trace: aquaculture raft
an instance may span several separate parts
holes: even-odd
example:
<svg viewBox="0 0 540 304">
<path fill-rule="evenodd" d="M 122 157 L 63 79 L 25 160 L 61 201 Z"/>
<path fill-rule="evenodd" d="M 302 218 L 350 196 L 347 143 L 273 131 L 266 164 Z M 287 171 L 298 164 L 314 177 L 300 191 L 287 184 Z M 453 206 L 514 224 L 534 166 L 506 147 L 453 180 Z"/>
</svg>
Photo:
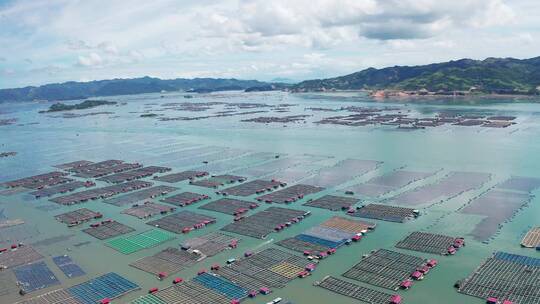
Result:
<svg viewBox="0 0 540 304">
<path fill-rule="evenodd" d="M 105 244 L 110 247 L 124 254 L 130 254 L 141 250 L 146 248 L 150 248 L 169 240 L 174 238 L 173 234 L 160 230 L 154 229 L 135 235 L 128 237 L 117 238 L 109 241 Z"/>
<path fill-rule="evenodd" d="M 204 171 L 198 171 L 188 170 L 190 171 L 185 171 L 177 173 L 169 174 L 157 177 L 154 177 L 154 180 L 170 183 L 175 183 L 187 180 L 191 180 L 208 175 L 208 172 Z"/>
<path fill-rule="evenodd" d="M 60 214 L 55 216 L 55 219 L 70 226 L 78 225 L 90 220 L 99 218 L 102 216 L 100 213 L 90 210 L 86 208 L 83 208 Z"/>
<path fill-rule="evenodd" d="M 424 179 L 435 174 L 435 172 L 420 172 L 404 170 L 397 170 L 388 174 L 374 178 L 362 184 L 360 184 L 347 188 L 347 190 L 363 196 L 372 197 L 377 197 L 393 191 L 395 191 L 414 182 Z"/>
<path fill-rule="evenodd" d="M 370 304 L 374 303 L 381 304 L 391 303 L 390 302 L 392 295 L 376 290 L 365 287 L 352 283 L 330 276 L 326 276 L 322 281 L 314 283 L 315 285 L 338 294 L 340 294 L 360 301 L 364 303 Z"/>
<path fill-rule="evenodd" d="M 345 197 L 330 195 L 326 195 L 322 197 L 314 200 L 311 200 L 303 204 L 303 206 L 307 206 L 325 209 L 333 211 L 337 211 L 350 208 L 361 200 L 355 198 Z"/>
<path fill-rule="evenodd" d="M 267 191 L 272 191 L 277 188 L 285 186 L 285 184 L 279 181 L 273 180 L 269 181 L 265 180 L 259 180 L 255 180 L 251 181 L 235 186 L 220 191 L 220 193 L 227 195 L 240 196 L 250 196 L 250 195 L 263 193 Z"/>
<path fill-rule="evenodd" d="M 193 265 L 204 258 L 195 253 L 182 250 L 170 247 L 151 256 L 145 257 L 130 264 L 133 267 L 155 275 L 159 275 L 163 277 L 166 277 Z"/>
<path fill-rule="evenodd" d="M 87 187 L 96 185 L 94 183 L 90 183 L 78 181 L 72 181 L 70 182 L 64 183 L 56 186 L 42 189 L 31 192 L 29 194 L 37 198 L 53 196 L 54 195 L 62 193 L 70 192 L 80 188 Z"/>
<path fill-rule="evenodd" d="M 229 248 L 235 248 L 240 240 L 239 238 L 235 238 L 218 232 L 212 232 L 205 235 L 185 240 L 181 245 L 182 249 L 187 250 L 193 251 L 195 250 L 208 257 L 213 256 Z"/>
<path fill-rule="evenodd" d="M 64 256 L 60 256 L 54 257 L 52 259 L 53 261 L 64 274 L 69 278 L 81 276 L 86 274 L 70 257 L 66 255 L 62 255 Z"/>
<path fill-rule="evenodd" d="M 172 169 L 167 167 L 151 166 L 146 166 L 148 167 L 143 167 L 132 170 L 114 174 L 103 177 L 97 180 L 104 181 L 110 183 L 120 183 L 133 180 L 151 176 L 157 173 L 164 173 Z"/>
<path fill-rule="evenodd" d="M 212 211 L 219 212 L 231 215 L 237 215 L 245 213 L 249 210 L 257 208 L 259 205 L 255 203 L 250 202 L 236 199 L 224 198 L 211 202 L 199 207 L 199 209 L 203 209 Z"/>
<path fill-rule="evenodd" d="M 108 160 L 100 162 L 89 164 L 85 166 L 79 166 L 68 169 L 68 171 L 75 173 L 75 176 L 86 178 L 96 178 L 104 176 L 115 173 L 119 173 L 125 171 L 136 169 L 142 167 L 142 165 L 138 163 L 126 163 L 120 160 Z"/>
<path fill-rule="evenodd" d="M 43 256 L 39 253 L 31 246 L 27 245 L 23 246 L 19 246 L 16 250 L 11 250 L 6 248 L 6 251 L 0 254 L 0 266 L 3 266 L 9 268 L 15 267 L 20 265 L 27 264 L 34 262 L 43 258 Z"/>
<path fill-rule="evenodd" d="M 123 214 L 127 214 L 141 219 L 147 218 L 157 214 L 165 214 L 171 212 L 175 210 L 175 208 L 166 205 L 158 204 L 150 202 L 144 202 L 143 204 L 135 205 L 127 209 L 122 211 Z"/>
<path fill-rule="evenodd" d="M 41 289 L 60 284 L 60 282 L 53 273 L 43 261 L 38 262 L 17 267 L 13 270 L 18 282 L 21 286 L 26 292 L 30 292 Z"/>
<path fill-rule="evenodd" d="M 211 198 L 208 195 L 195 193 L 193 192 L 182 192 L 184 193 L 177 194 L 166 198 L 161 200 L 163 202 L 177 206 L 182 207 L 190 205 L 197 202 L 209 199 Z"/>
<path fill-rule="evenodd" d="M 136 230 L 128 226 L 112 220 L 106 220 L 92 226 L 88 228 L 81 230 L 84 232 L 92 236 L 101 240 L 107 239 L 135 231 Z"/>
<path fill-rule="evenodd" d="M 215 188 L 234 183 L 239 182 L 243 182 L 247 179 L 245 177 L 233 175 L 220 175 L 216 176 L 213 176 L 207 179 L 200 180 L 194 181 L 190 181 L 190 184 L 197 186 L 209 188 Z"/>
<path fill-rule="evenodd" d="M 230 299 L 240 300 L 248 296 L 248 290 L 245 289 L 229 281 L 218 276 L 207 273 L 202 273 L 204 274 L 199 275 L 192 280 L 223 295 Z"/>
<path fill-rule="evenodd" d="M 257 201 L 262 201 L 268 203 L 275 203 L 288 204 L 303 198 L 308 195 L 316 193 L 324 190 L 324 188 L 309 185 L 301 184 L 297 184 L 292 186 L 264 195 L 257 197 Z"/>
<path fill-rule="evenodd" d="M 413 232 L 408 236 L 404 239 L 397 243 L 395 247 L 404 249 L 435 254 L 444 255 L 450 254 L 464 245 L 463 239 L 444 235 L 422 232 Z"/>
<path fill-rule="evenodd" d="M 112 300 L 130 292 L 139 289 L 138 285 L 113 272 L 111 272 L 96 278 L 69 288 L 66 290 L 71 294 L 82 304 L 94 304 L 106 298 L 111 299 Z"/>
<path fill-rule="evenodd" d="M 520 244 L 524 247 L 531 248 L 536 248 L 540 247 L 540 227 L 535 227 L 528 231 L 528 232 L 522 240 Z"/>
<path fill-rule="evenodd" d="M 177 190 L 178 188 L 167 186 L 159 185 L 161 186 L 155 186 L 135 192 L 111 199 L 107 200 L 103 202 L 117 206 L 124 206 L 124 205 L 137 203 L 149 199 L 151 199 L 168 194 L 169 193 Z"/>
<path fill-rule="evenodd" d="M 132 181 L 124 183 L 100 188 L 87 190 L 63 196 L 57 197 L 50 199 L 50 201 L 63 205 L 69 205 L 87 202 L 87 201 L 91 200 L 102 199 L 108 198 L 119 194 L 133 191 L 152 186 L 152 183 L 143 181 Z"/>
<path fill-rule="evenodd" d="M 83 304 L 77 300 L 74 296 L 65 289 L 58 289 L 53 291 L 25 300 L 15 303 L 18 304 Z"/>
<path fill-rule="evenodd" d="M 63 177 L 69 174 L 68 173 L 56 171 L 27 177 L 16 180 L 9 181 L 2 184 L 10 188 L 23 187 L 29 189 L 36 189 L 48 186 L 51 186 L 59 184 L 68 182 L 74 180 Z"/>
<path fill-rule="evenodd" d="M 461 293 L 485 299 L 491 297 L 498 299 L 501 303 L 505 300 L 521 304 L 536 304 L 540 303 L 540 259 L 501 252 L 497 252 L 490 258 L 489 258 L 466 279 L 460 285 L 458 291 Z"/>
<path fill-rule="evenodd" d="M 215 218 L 197 213 L 185 210 L 180 212 L 163 217 L 159 219 L 148 222 L 147 224 L 172 232 L 177 233 L 186 233 L 194 229 L 198 229 L 203 228 L 207 225 L 215 222 L 217 220 Z"/>
<path fill-rule="evenodd" d="M 358 209 L 353 213 L 348 213 L 352 216 L 365 218 L 382 220 L 386 221 L 402 223 L 409 219 L 413 219 L 417 216 L 417 212 L 413 209 L 409 208 L 386 205 L 376 204 L 369 204 Z"/>
</svg>

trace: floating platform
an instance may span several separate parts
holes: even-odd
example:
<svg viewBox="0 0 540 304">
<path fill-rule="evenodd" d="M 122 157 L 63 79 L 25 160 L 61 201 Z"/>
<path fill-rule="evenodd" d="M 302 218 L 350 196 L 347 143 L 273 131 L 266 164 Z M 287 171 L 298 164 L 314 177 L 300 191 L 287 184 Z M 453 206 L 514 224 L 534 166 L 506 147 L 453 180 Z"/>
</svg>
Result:
<svg viewBox="0 0 540 304">
<path fill-rule="evenodd" d="M 415 209 L 403 207 L 394 206 L 378 204 L 369 204 L 362 207 L 349 215 L 353 216 L 371 219 L 376 219 L 385 221 L 402 223 L 417 216 Z"/>
<path fill-rule="evenodd" d="M 303 204 L 303 206 L 315 207 L 329 210 L 334 211 L 338 211 L 348 209 L 359 202 L 361 201 L 355 198 L 338 196 L 330 195 L 326 195 L 322 197 L 314 200 L 311 200 Z"/>
<path fill-rule="evenodd" d="M 263 193 L 267 191 L 271 191 L 285 185 L 282 182 L 274 180 L 269 181 L 265 180 L 258 179 L 256 180 L 250 181 L 242 184 L 225 189 L 219 192 L 225 195 L 242 196 L 250 196 L 250 195 Z"/>
<path fill-rule="evenodd" d="M 491 297 L 497 298 L 501 303 L 506 300 L 516 303 L 523 304 L 536 304 L 540 303 L 540 259 L 536 258 L 512 254 L 502 252 L 498 252 L 489 258 L 467 278 L 460 285 L 458 291 L 461 293 L 484 299 Z"/>
<path fill-rule="evenodd" d="M 104 221 L 99 224 L 100 225 L 95 227 L 91 227 L 81 230 L 84 232 L 98 239 L 103 240 L 115 237 L 121 235 L 129 233 L 136 230 L 128 226 L 112 220 L 108 221 Z"/>
<path fill-rule="evenodd" d="M 69 278 L 77 277 L 85 275 L 86 273 L 76 264 L 74 262 L 69 256 L 65 255 L 61 256 L 57 256 L 52 258 L 53 261 L 64 274 Z"/>
<path fill-rule="evenodd" d="M 111 199 L 106 200 L 103 202 L 117 206 L 121 206 L 138 203 L 148 199 L 152 199 L 157 197 L 162 196 L 175 191 L 179 188 L 168 186 L 158 185 L 138 191 L 134 192 Z"/>
<path fill-rule="evenodd" d="M 358 234 L 367 230 L 375 229 L 376 225 L 375 223 L 364 221 L 348 219 L 343 217 L 335 216 L 320 224 L 320 226 L 325 227 L 337 229 L 348 232 L 354 234 Z"/>
<path fill-rule="evenodd" d="M 114 174 L 103 177 L 97 180 L 104 181 L 110 183 L 115 183 L 115 184 L 134 180 L 152 176 L 158 173 L 164 173 L 172 170 L 168 167 L 152 166 L 147 166 L 132 170 Z"/>
<path fill-rule="evenodd" d="M 16 278 L 12 271 L 0 271 L 0 296 L 5 296 L 13 294 L 17 294 L 20 290 L 16 282 Z"/>
<path fill-rule="evenodd" d="M 65 289 L 58 289 L 53 291 L 25 300 L 15 303 L 18 304 L 83 304 L 78 300 L 70 293 Z"/>
<path fill-rule="evenodd" d="M 257 200 L 269 203 L 276 203 L 287 204 L 303 198 L 305 196 L 323 191 L 325 189 L 320 187 L 302 184 L 298 184 L 261 196 L 257 197 Z"/>
<path fill-rule="evenodd" d="M 168 303 L 162 300 L 158 297 L 153 294 L 148 294 L 146 295 L 141 297 L 130 302 L 130 304 L 166 304 Z"/>
<path fill-rule="evenodd" d="M 331 247 L 321 245 L 321 244 L 305 241 L 294 237 L 288 238 L 280 241 L 275 244 L 287 249 L 302 253 L 307 252 L 311 255 L 316 256 L 322 252 L 327 252 Z"/>
<path fill-rule="evenodd" d="M 390 303 L 391 295 L 387 293 L 365 287 L 352 283 L 331 276 L 327 276 L 321 281 L 316 283 L 316 287 L 317 286 L 338 294 L 352 298 L 359 301 L 363 303 L 370 304 L 374 303 L 381 304 L 385 304 Z"/>
<path fill-rule="evenodd" d="M 540 227 L 536 227 L 531 229 L 530 229 L 522 240 L 521 242 L 521 246 L 529 248 L 536 248 L 540 247 Z"/>
<path fill-rule="evenodd" d="M 207 179 L 204 179 L 195 181 L 191 181 L 190 184 L 197 186 L 209 188 L 216 188 L 230 184 L 232 184 L 238 182 L 243 182 L 247 179 L 245 177 L 233 175 L 216 175 L 218 176 L 213 176 Z"/>
<path fill-rule="evenodd" d="M 66 170 L 75 169 L 75 168 L 87 166 L 93 164 L 93 162 L 92 161 L 84 160 L 78 160 L 80 161 L 75 161 L 61 164 L 53 166 L 59 169 Z"/>
<path fill-rule="evenodd" d="M 70 205 L 82 203 L 86 202 L 90 200 L 104 199 L 122 193 L 130 192 L 144 188 L 150 187 L 153 183 L 142 181 L 131 181 L 131 182 L 99 188 L 88 190 L 83 191 L 71 194 L 50 199 L 50 201 L 63 205 Z"/>
<path fill-rule="evenodd" d="M 212 232 L 207 234 L 200 237 L 193 238 L 185 240 L 181 245 L 182 249 L 191 250 L 191 251 L 195 250 L 208 257 L 213 256 L 231 247 L 235 247 L 240 240 L 239 238 L 235 238 L 218 232 Z"/>
<path fill-rule="evenodd" d="M 230 304 L 232 300 L 213 290 L 193 281 L 185 281 L 154 293 L 155 296 L 167 303 L 180 303 L 184 304 L 199 303 L 226 304 Z"/>
<path fill-rule="evenodd" d="M 117 238 L 109 241 L 105 244 L 110 247 L 124 254 L 130 254 L 139 251 L 143 249 L 150 248 L 169 240 L 173 239 L 174 235 L 170 233 L 160 230 L 154 229 L 133 236 Z"/>
<path fill-rule="evenodd" d="M 138 163 L 126 163 L 120 160 L 107 160 L 101 162 L 89 164 L 85 166 L 80 166 L 71 168 L 67 171 L 74 173 L 76 177 L 91 178 L 96 178 L 104 176 L 115 173 L 118 173 L 139 168 L 143 166 Z"/>
<path fill-rule="evenodd" d="M 193 192 L 184 192 L 162 199 L 161 202 L 163 202 L 177 206 L 182 207 L 190 205 L 194 203 L 209 199 L 211 198 L 208 195 L 195 193 Z"/>
<path fill-rule="evenodd" d="M 248 290 L 241 287 L 225 279 L 215 275 L 208 273 L 203 273 L 192 280 L 198 283 L 223 295 L 229 299 L 233 299 L 240 300 L 246 298 L 248 294 Z"/>
<path fill-rule="evenodd" d="M 189 211 L 184 211 L 183 211 L 163 217 L 159 219 L 148 222 L 147 224 L 172 232 L 177 233 L 184 233 L 188 232 L 193 229 L 197 229 L 202 228 L 209 224 L 213 223 L 217 220 L 212 217 Z"/>
<path fill-rule="evenodd" d="M 434 254 L 445 255 L 449 254 L 449 248 L 453 247 L 460 239 L 455 237 L 437 234 L 422 232 L 413 232 L 404 239 L 398 242 L 394 247 L 410 250 Z"/>
<path fill-rule="evenodd" d="M 69 174 L 68 173 L 56 171 L 52 172 L 36 175 L 11 181 L 9 181 L 2 184 L 10 188 L 21 187 L 32 189 L 36 189 L 40 187 L 51 186 L 73 180 L 63 177 Z"/>
<path fill-rule="evenodd" d="M 35 198 L 48 197 L 73 191 L 81 188 L 88 187 L 94 183 L 89 183 L 78 181 L 73 181 L 65 183 L 59 185 L 31 192 L 29 194 L 34 196 Z"/>
<path fill-rule="evenodd" d="M 153 255 L 138 260 L 130 264 L 130 266 L 155 275 L 161 274 L 165 277 L 173 274 L 194 265 L 203 258 L 198 254 L 170 247 Z"/>
<path fill-rule="evenodd" d="M 91 220 L 96 219 L 103 216 L 99 213 L 86 208 L 82 208 L 76 210 L 60 214 L 55 216 L 55 219 L 70 226 L 78 225 Z"/>
<path fill-rule="evenodd" d="M 154 177 L 154 180 L 169 183 L 176 183 L 187 180 L 193 180 L 197 178 L 203 177 L 208 175 L 209 173 L 205 171 L 201 171 L 189 170 L 188 171 L 184 171 L 182 172 L 169 174 L 157 177 Z"/>
<path fill-rule="evenodd" d="M 112 300 L 128 293 L 139 289 L 139 287 L 136 283 L 132 282 L 113 272 L 111 272 L 96 278 L 69 288 L 66 290 L 71 294 L 82 304 L 93 304 L 98 303 L 103 299 L 107 298 Z"/>
<path fill-rule="evenodd" d="M 43 258 L 43 256 L 35 250 L 32 246 L 27 245 L 25 246 L 19 247 L 15 250 L 9 249 L 1 254 L 0 255 L 0 266 L 11 268 L 15 267 L 20 265 L 27 264 L 37 261 Z"/>
<path fill-rule="evenodd" d="M 60 282 L 53 273 L 43 261 L 38 262 L 17 267 L 13 271 L 17 279 L 18 283 L 25 292 L 30 292 L 60 284 Z"/>
<path fill-rule="evenodd" d="M 137 205 L 132 206 L 132 207 L 122 211 L 123 214 L 127 214 L 138 218 L 143 219 L 151 217 L 155 215 L 168 213 L 172 212 L 176 209 L 167 205 L 152 203 L 154 202 L 144 202 L 144 203 Z"/>
<path fill-rule="evenodd" d="M 237 199 L 224 198 L 211 202 L 199 207 L 199 209 L 209 210 L 211 211 L 218 212 L 231 215 L 237 215 L 245 213 L 249 210 L 257 208 L 260 205 L 247 201 L 239 200 Z"/>
</svg>

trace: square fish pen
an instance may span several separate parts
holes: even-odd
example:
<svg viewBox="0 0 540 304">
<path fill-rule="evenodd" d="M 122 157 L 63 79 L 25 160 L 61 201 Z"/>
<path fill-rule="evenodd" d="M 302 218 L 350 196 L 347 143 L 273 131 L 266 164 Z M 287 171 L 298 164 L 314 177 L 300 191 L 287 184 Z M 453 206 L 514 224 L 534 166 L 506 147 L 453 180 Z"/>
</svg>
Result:
<svg viewBox="0 0 540 304">
<path fill-rule="evenodd" d="M 94 185 L 94 183 L 90 182 L 73 181 L 65 183 L 52 187 L 41 189 L 28 193 L 36 198 L 47 197 L 74 191 L 74 190 L 85 187 L 89 187 Z"/>
<path fill-rule="evenodd" d="M 144 219 L 159 214 L 164 214 L 172 212 L 176 209 L 166 205 L 149 202 L 144 202 L 144 203 L 137 205 L 132 206 L 132 207 L 122 211 L 122 213 L 136 217 L 140 219 Z"/>
<path fill-rule="evenodd" d="M 229 248 L 235 247 L 240 240 L 239 238 L 235 238 L 218 232 L 212 232 L 205 235 L 185 240 L 181 245 L 182 249 L 188 250 L 192 251 L 195 250 L 208 257 L 213 256 Z"/>
<path fill-rule="evenodd" d="M 227 225 L 220 230 L 230 232 L 251 237 L 263 239 L 269 234 L 274 231 L 279 231 L 289 223 L 298 222 L 310 213 L 305 211 L 276 207 L 270 207 L 270 208 L 251 215 L 239 221 Z"/>
<path fill-rule="evenodd" d="M 240 300 L 246 298 L 249 291 L 233 283 L 228 280 L 212 274 L 208 273 L 204 273 L 192 279 L 196 282 L 223 295 L 229 299 L 233 299 Z"/>
<path fill-rule="evenodd" d="M 148 167 L 143 167 L 132 170 L 114 174 L 103 177 L 97 180 L 104 181 L 110 183 L 120 183 L 130 181 L 147 177 L 151 176 L 157 173 L 164 173 L 172 170 L 168 167 L 150 166 L 146 166 Z"/>
<path fill-rule="evenodd" d="M 387 293 L 365 287 L 336 278 L 332 276 L 327 276 L 322 280 L 314 285 L 338 294 L 352 298 L 360 301 L 367 304 L 376 303 L 390 303 L 391 295 Z"/>
<path fill-rule="evenodd" d="M 152 183 L 143 181 L 132 181 L 121 184 L 113 185 L 105 187 L 87 190 L 63 196 L 57 197 L 50 199 L 50 201 L 63 205 L 70 205 L 82 203 L 92 200 L 103 199 L 111 197 L 119 194 L 133 191 L 152 186 Z"/>
<path fill-rule="evenodd" d="M 444 235 L 422 232 L 417 232 L 412 233 L 398 243 L 394 246 L 398 248 L 416 251 L 434 254 L 445 255 L 449 254 L 451 248 L 459 242 L 460 246 L 464 245 L 457 240 L 463 240 L 458 238 Z"/>
<path fill-rule="evenodd" d="M 190 231 L 193 229 L 197 229 L 202 228 L 209 224 L 213 223 L 217 220 L 212 217 L 189 211 L 184 211 L 183 211 L 163 217 L 159 219 L 148 222 L 147 224 L 172 232 L 177 233 L 185 233 Z"/>
<path fill-rule="evenodd" d="M 193 180 L 197 178 L 203 177 L 208 175 L 209 173 L 205 171 L 201 171 L 189 170 L 187 171 L 186 171 L 175 173 L 164 175 L 158 177 L 154 177 L 154 180 L 169 183 L 176 183 L 187 180 Z"/>
<path fill-rule="evenodd" d="M 270 181 L 258 179 L 225 189 L 219 192 L 225 195 L 242 196 L 250 196 L 250 195 L 263 193 L 267 191 L 271 191 L 287 185 L 279 181 L 273 180 Z"/>
<path fill-rule="evenodd" d="M 112 300 L 128 293 L 139 289 L 138 285 L 115 273 L 111 272 L 88 281 L 71 287 L 67 289 L 69 293 L 73 295 L 81 304 L 93 304 L 98 303 L 102 300 L 107 298 Z"/>
<path fill-rule="evenodd" d="M 301 184 L 298 184 L 264 195 L 257 197 L 257 201 L 263 201 L 267 203 L 275 203 L 288 204 L 303 198 L 308 195 L 312 194 L 317 193 L 324 190 L 324 188 L 309 185 Z"/>
<path fill-rule="evenodd" d="M 148 199 L 152 199 L 157 197 L 162 196 L 175 191 L 179 189 L 175 187 L 159 185 L 160 186 L 155 186 L 135 192 L 130 193 L 125 195 L 104 201 L 106 203 L 111 204 L 117 206 L 122 206 L 130 204 L 134 204 Z"/>
<path fill-rule="evenodd" d="M 204 200 L 210 199 L 209 195 L 195 193 L 193 192 L 185 192 L 178 194 L 163 199 L 160 201 L 177 206 L 182 207 Z"/>
<path fill-rule="evenodd" d="M 174 238 L 174 235 L 168 232 L 163 231 L 161 230 L 155 229 L 144 232 L 140 234 L 134 235 L 127 237 L 122 237 L 111 240 L 107 242 L 107 246 L 108 246 L 124 254 L 130 254 L 139 251 L 143 249 L 150 248 Z"/>
<path fill-rule="evenodd" d="M 211 176 L 210 178 L 201 180 L 194 181 L 190 181 L 190 184 L 197 186 L 209 188 L 216 188 L 227 185 L 228 184 L 232 184 L 238 182 L 243 182 L 247 179 L 245 177 L 233 175 L 220 175 L 216 176 Z"/>
<path fill-rule="evenodd" d="M 77 300 L 74 296 L 65 289 L 58 289 L 53 291 L 25 300 L 15 303 L 18 304 L 83 304 Z"/>
<path fill-rule="evenodd" d="M 521 242 L 521 246 L 523 247 L 532 248 L 536 248 L 540 247 L 540 227 L 535 227 L 531 229 L 530 229 L 524 237 Z"/>
<path fill-rule="evenodd" d="M 354 213 L 350 214 L 351 216 L 372 219 L 374 219 L 392 222 L 402 223 L 410 219 L 416 218 L 419 212 L 414 209 L 410 208 L 394 206 L 378 204 L 369 204 L 356 210 Z"/>
<path fill-rule="evenodd" d="M 414 256 L 383 249 L 379 249 L 367 257 L 363 259 L 349 270 L 343 274 L 344 277 L 366 283 L 376 286 L 392 290 L 397 290 L 402 282 L 409 279 L 414 271 L 425 265 L 427 261 L 422 258 Z"/>
<path fill-rule="evenodd" d="M 199 209 L 203 209 L 226 214 L 233 215 L 243 214 L 249 210 L 259 207 L 259 205 L 248 201 L 239 200 L 237 199 L 224 198 L 211 202 L 199 207 Z"/>
<path fill-rule="evenodd" d="M 130 264 L 130 266 L 155 275 L 162 274 L 170 275 L 194 265 L 204 258 L 196 253 L 169 247 L 151 256 L 145 257 Z"/>
<path fill-rule="evenodd" d="M 338 196 L 330 195 L 326 195 L 322 197 L 314 200 L 310 200 L 302 205 L 304 206 L 315 207 L 329 210 L 334 211 L 344 210 L 348 209 L 359 202 L 361 201 L 358 199 L 347 197 Z"/>
<path fill-rule="evenodd" d="M 128 226 L 112 220 L 108 220 L 100 223 L 95 226 L 82 230 L 84 232 L 98 239 L 102 240 L 107 239 L 135 231 L 136 230 Z"/>
<path fill-rule="evenodd" d="M 52 258 L 53 261 L 64 274 L 69 278 L 81 276 L 86 274 L 69 256 L 65 255 L 61 256 L 57 256 Z"/>
<path fill-rule="evenodd" d="M 376 225 L 375 223 L 364 221 L 348 219 L 343 217 L 335 216 L 320 224 L 321 227 L 324 227 L 336 229 L 354 234 L 362 233 L 370 230 L 375 229 Z"/>
<path fill-rule="evenodd" d="M 154 293 L 154 295 L 162 300 L 166 303 L 175 303 L 182 304 L 201 303 L 224 304 L 230 304 L 232 300 L 213 290 L 193 281 L 185 281 Z"/>
<path fill-rule="evenodd" d="M 88 221 L 102 217 L 102 213 L 95 212 L 86 208 L 82 208 L 76 210 L 60 214 L 55 216 L 55 219 L 70 226 L 78 225 Z"/>
<path fill-rule="evenodd" d="M 13 270 L 19 284 L 25 292 L 30 292 L 60 284 L 60 282 L 53 273 L 43 261 L 38 262 L 17 267 Z"/>
<path fill-rule="evenodd" d="M 536 304 L 540 303 L 540 259 L 536 258 L 512 254 L 501 252 L 497 252 L 482 264 L 467 278 L 459 285 L 458 292 L 483 299 L 490 297 L 496 298 L 501 302 L 507 300 L 514 303 L 527 304 Z"/>
<path fill-rule="evenodd" d="M 16 250 L 8 250 L 0 254 L 0 266 L 7 267 L 5 268 L 10 268 L 25 264 L 28 264 L 34 262 L 43 258 L 43 256 L 39 253 L 31 246 L 27 245 L 23 246 L 19 246 Z"/>
<path fill-rule="evenodd" d="M 321 244 L 302 240 L 297 237 L 289 238 L 280 241 L 275 244 L 277 245 L 290 250 L 303 253 L 307 252 L 311 255 L 317 255 L 323 252 L 327 252 L 332 247 L 325 246 Z"/>
<path fill-rule="evenodd" d="M 5 182 L 1 184 L 9 188 L 22 187 L 29 189 L 36 189 L 47 186 L 51 186 L 63 183 L 74 180 L 67 178 L 63 177 L 69 174 L 68 173 L 56 171 L 52 172 L 36 175 L 11 181 Z"/>
</svg>

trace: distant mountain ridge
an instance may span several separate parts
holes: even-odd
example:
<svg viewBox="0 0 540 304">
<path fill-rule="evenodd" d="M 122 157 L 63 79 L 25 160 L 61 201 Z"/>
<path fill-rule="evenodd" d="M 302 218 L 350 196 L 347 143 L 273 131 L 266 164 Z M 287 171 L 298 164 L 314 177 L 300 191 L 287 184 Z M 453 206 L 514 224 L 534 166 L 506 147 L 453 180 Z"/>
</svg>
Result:
<svg viewBox="0 0 540 304">
<path fill-rule="evenodd" d="M 540 56 L 531 59 L 497 58 L 489 58 L 482 60 L 463 59 L 455 61 L 416 66 L 396 66 L 379 69 L 371 68 L 347 75 L 333 78 L 303 81 L 293 86 L 292 90 L 297 92 L 310 91 L 345 90 L 358 90 L 362 89 L 375 90 L 394 90 L 413 91 L 426 90 L 432 92 L 473 91 L 485 93 L 514 94 L 538 94 L 540 86 Z"/>
<path fill-rule="evenodd" d="M 123 95 L 147 93 L 154 93 L 164 91 L 183 91 L 204 92 L 238 90 L 243 90 L 254 87 L 260 87 L 267 86 L 270 84 L 254 80 L 223 79 L 207 78 L 183 79 L 182 78 L 166 80 L 149 77 L 144 77 L 140 78 L 103 80 L 86 82 L 69 82 L 43 85 L 37 87 L 31 86 L 22 88 L 6 89 L 0 89 L 0 101 L 21 101 L 44 100 L 63 100 L 82 99 L 100 96 L 106 96 Z"/>
</svg>

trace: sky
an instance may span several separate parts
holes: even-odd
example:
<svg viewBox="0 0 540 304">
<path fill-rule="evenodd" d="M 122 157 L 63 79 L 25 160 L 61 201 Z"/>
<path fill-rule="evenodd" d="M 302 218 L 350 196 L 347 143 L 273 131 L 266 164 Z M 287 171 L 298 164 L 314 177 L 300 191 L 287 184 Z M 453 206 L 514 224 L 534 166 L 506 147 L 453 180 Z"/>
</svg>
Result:
<svg viewBox="0 0 540 304">
<path fill-rule="evenodd" d="M 344 75 L 370 67 L 378 68 L 397 65 L 418 65 L 464 58 L 481 59 L 492 57 L 528 58 L 540 56 L 540 1 L 536 0 L 173 0 L 34 0 L 22 1 L 0 0 L 0 89 L 60 82 L 149 76 L 163 78 L 186 78 L 205 77 L 295 81 Z"/>
</svg>

